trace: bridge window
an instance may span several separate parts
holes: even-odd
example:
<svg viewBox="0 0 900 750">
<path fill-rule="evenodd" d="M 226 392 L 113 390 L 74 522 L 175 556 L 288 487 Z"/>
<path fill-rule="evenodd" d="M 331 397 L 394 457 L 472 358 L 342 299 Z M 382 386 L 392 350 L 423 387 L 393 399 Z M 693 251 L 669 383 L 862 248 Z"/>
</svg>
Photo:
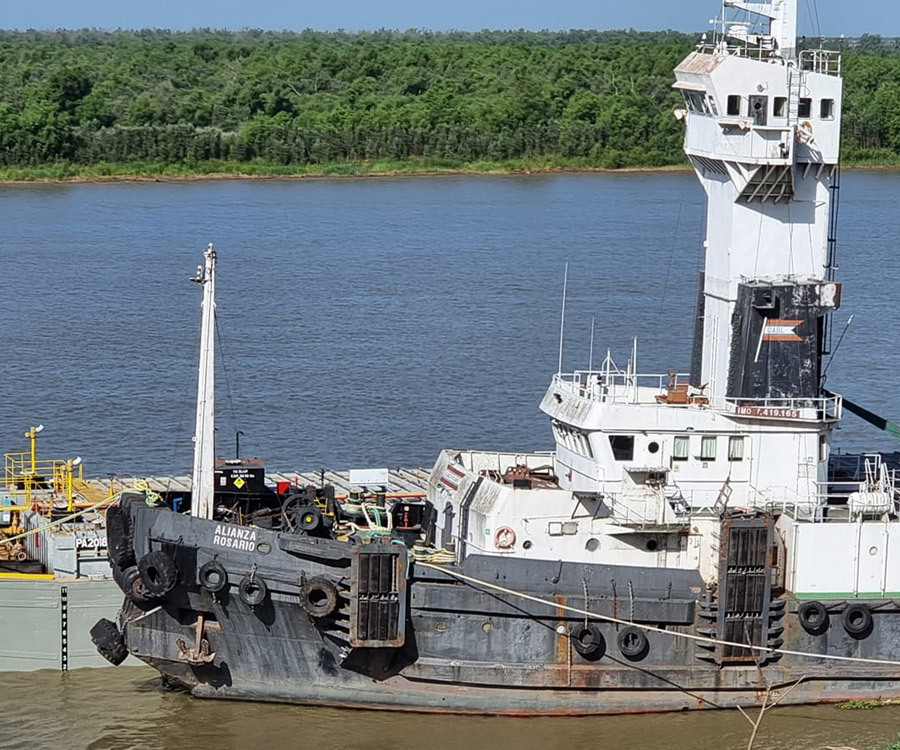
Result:
<svg viewBox="0 0 900 750">
<path fill-rule="evenodd" d="M 718 111 L 717 106 L 715 100 L 712 96 L 708 96 L 708 105 L 711 112 L 713 116 L 718 116 Z"/>
<path fill-rule="evenodd" d="M 742 461 L 744 457 L 744 436 L 729 436 L 728 457 L 728 461 Z"/>
<path fill-rule="evenodd" d="M 689 436 L 675 436 L 673 450 L 673 460 L 678 461 L 686 461 L 689 456 Z"/>
<path fill-rule="evenodd" d="M 774 117 L 783 118 L 787 117 L 787 97 L 774 97 L 774 104 L 773 115 Z"/>
<path fill-rule="evenodd" d="M 822 99 L 820 103 L 820 118 L 823 120 L 830 120 L 834 119 L 834 107 L 835 103 L 834 99 Z"/>
<path fill-rule="evenodd" d="M 634 452 L 634 436 L 618 435 L 610 435 L 609 439 L 615 461 L 628 461 L 633 460 Z"/>
<path fill-rule="evenodd" d="M 799 101 L 798 116 L 801 118 L 808 118 L 811 116 L 812 106 L 812 98 L 800 98 Z"/>
<path fill-rule="evenodd" d="M 741 112 L 741 95 L 729 95 L 727 101 L 727 114 L 731 116 L 740 116 Z"/>
<path fill-rule="evenodd" d="M 684 91 L 683 93 L 686 106 L 689 111 L 694 113 L 707 115 L 711 114 L 707 98 L 703 92 L 697 91 Z"/>
<path fill-rule="evenodd" d="M 701 448 L 700 459 L 703 461 L 714 461 L 716 457 L 717 436 L 703 436 L 701 442 Z"/>
</svg>

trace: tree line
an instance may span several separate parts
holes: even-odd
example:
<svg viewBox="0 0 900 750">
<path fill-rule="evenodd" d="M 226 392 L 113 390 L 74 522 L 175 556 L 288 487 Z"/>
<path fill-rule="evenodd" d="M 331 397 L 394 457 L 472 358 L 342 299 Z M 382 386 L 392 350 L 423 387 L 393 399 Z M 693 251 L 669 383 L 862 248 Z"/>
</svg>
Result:
<svg viewBox="0 0 900 750">
<path fill-rule="evenodd" d="M 595 166 L 660 166 L 682 162 L 682 128 L 671 115 L 681 99 L 671 87 L 673 67 L 696 45 L 697 36 L 672 32 L 404 32 L 326 33 L 322 32 L 120 31 L 81 30 L 49 32 L 0 32 L 0 166 L 29 167 L 64 162 L 79 164 L 148 162 L 192 164 L 218 160 L 290 166 L 347 161 L 428 159 L 464 162 L 557 157 Z M 846 50 L 845 149 L 850 158 L 892 158 L 900 155 L 900 47 L 879 37 L 863 37 Z"/>
</svg>

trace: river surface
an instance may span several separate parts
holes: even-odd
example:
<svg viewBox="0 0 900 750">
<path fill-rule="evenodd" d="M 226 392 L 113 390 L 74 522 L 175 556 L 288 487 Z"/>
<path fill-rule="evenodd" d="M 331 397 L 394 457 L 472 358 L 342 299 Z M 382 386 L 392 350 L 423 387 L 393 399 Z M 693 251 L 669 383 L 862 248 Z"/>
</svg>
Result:
<svg viewBox="0 0 900 750">
<path fill-rule="evenodd" d="M 44 423 L 38 450 L 44 457 L 83 457 L 88 475 L 185 474 L 190 464 L 200 291 L 190 280 L 208 242 L 218 248 L 219 390 L 218 453 L 231 456 L 235 431 L 242 430 L 242 454 L 264 457 L 270 468 L 282 470 L 431 464 L 444 447 L 528 450 L 552 448 L 549 424 L 536 407 L 557 364 L 564 267 L 569 269 L 563 369 L 585 368 L 592 359 L 597 366 L 607 352 L 624 368 L 636 335 L 640 371 L 687 370 L 701 241 L 702 192 L 688 173 L 54 185 L 0 187 L 0 434 L 1 450 L 24 450 L 26 428 Z M 412 744 L 424 747 L 565 748 L 599 747 L 709 750 L 747 746 L 748 724 L 736 711 L 643 717 L 538 720 L 408 716 L 199 701 L 161 688 L 148 669 L 124 669 L 0 676 L 0 748 L 193 748 L 204 750 L 251 747 L 386 748 Z M 849 172 L 843 180 L 839 255 L 844 307 L 835 315 L 837 333 L 854 317 L 827 376 L 829 386 L 891 419 L 900 419 L 897 298 L 900 174 Z M 884 746 L 900 733 L 900 708 L 852 712 L 820 707 L 777 710 L 766 716 L 758 749 Z M 895 442 L 849 415 L 835 443 L 851 449 L 896 449 Z"/>
<path fill-rule="evenodd" d="M 145 667 L 83 669 L 72 672 L 0 673 L 0 747 L 4 750 L 66 749 L 103 750 L 275 750 L 305 748 L 312 750 L 396 750 L 409 747 L 424 750 L 720 750 L 744 750 L 750 737 L 750 723 L 737 711 L 710 711 L 640 716 L 521 719 L 495 717 L 439 716 L 315 708 L 196 699 L 163 687 L 156 673 Z M 863 710 L 845 710 L 832 706 L 774 708 L 764 715 L 755 750 L 811 750 L 884 747 L 896 739 L 900 728 L 900 706 Z"/>
</svg>

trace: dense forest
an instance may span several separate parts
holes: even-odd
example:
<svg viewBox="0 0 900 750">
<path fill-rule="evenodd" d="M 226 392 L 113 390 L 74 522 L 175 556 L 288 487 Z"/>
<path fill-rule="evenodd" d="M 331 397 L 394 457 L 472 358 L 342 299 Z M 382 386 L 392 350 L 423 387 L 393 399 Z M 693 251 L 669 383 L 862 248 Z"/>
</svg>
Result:
<svg viewBox="0 0 900 750">
<path fill-rule="evenodd" d="M 411 32 L 325 33 L 116 31 L 85 30 L 49 32 L 0 32 L 0 166 L 10 170 L 53 166 L 62 177 L 94 164 L 94 174 L 115 173 L 115 164 L 153 171 L 168 165 L 187 170 L 209 171 L 242 165 L 287 172 L 308 166 L 370 163 L 382 160 L 450 168 L 488 163 L 559 164 L 602 167 L 661 166 L 682 163 L 682 127 L 671 114 L 681 99 L 671 88 L 673 67 L 697 43 L 694 36 L 670 32 Z M 900 162 L 900 49 L 895 42 L 866 36 L 846 48 L 845 155 L 851 161 Z"/>
</svg>

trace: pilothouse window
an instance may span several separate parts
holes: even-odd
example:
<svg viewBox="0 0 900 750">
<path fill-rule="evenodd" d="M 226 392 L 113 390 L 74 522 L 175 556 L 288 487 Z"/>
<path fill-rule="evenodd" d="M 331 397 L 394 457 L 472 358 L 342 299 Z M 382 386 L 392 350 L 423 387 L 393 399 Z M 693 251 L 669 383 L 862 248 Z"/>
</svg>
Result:
<svg viewBox="0 0 900 750">
<path fill-rule="evenodd" d="M 783 118 L 787 117 L 787 97 L 774 97 L 773 110 L 773 117 Z"/>
<path fill-rule="evenodd" d="M 741 112 L 741 95 L 729 95 L 727 101 L 727 114 L 731 116 L 740 116 Z"/>
<path fill-rule="evenodd" d="M 825 120 L 829 120 L 834 119 L 834 99 L 822 99 L 820 103 L 820 119 Z"/>
<path fill-rule="evenodd" d="M 744 457 L 744 436 L 729 436 L 728 457 L 729 461 L 742 461 Z"/>
<path fill-rule="evenodd" d="M 717 436 L 703 436 L 701 442 L 701 453 L 700 458 L 704 461 L 712 461 L 716 459 Z"/>
<path fill-rule="evenodd" d="M 628 461 L 633 460 L 634 452 L 634 436 L 620 435 L 610 435 L 609 440 L 615 461 Z"/>
<path fill-rule="evenodd" d="M 711 113 L 707 99 L 703 92 L 695 91 L 684 91 L 683 93 L 686 106 L 690 112 L 699 114 L 708 115 Z"/>
<path fill-rule="evenodd" d="M 798 116 L 801 118 L 808 118 L 811 116 L 812 106 L 812 98 L 800 98 L 799 101 Z"/>
</svg>

